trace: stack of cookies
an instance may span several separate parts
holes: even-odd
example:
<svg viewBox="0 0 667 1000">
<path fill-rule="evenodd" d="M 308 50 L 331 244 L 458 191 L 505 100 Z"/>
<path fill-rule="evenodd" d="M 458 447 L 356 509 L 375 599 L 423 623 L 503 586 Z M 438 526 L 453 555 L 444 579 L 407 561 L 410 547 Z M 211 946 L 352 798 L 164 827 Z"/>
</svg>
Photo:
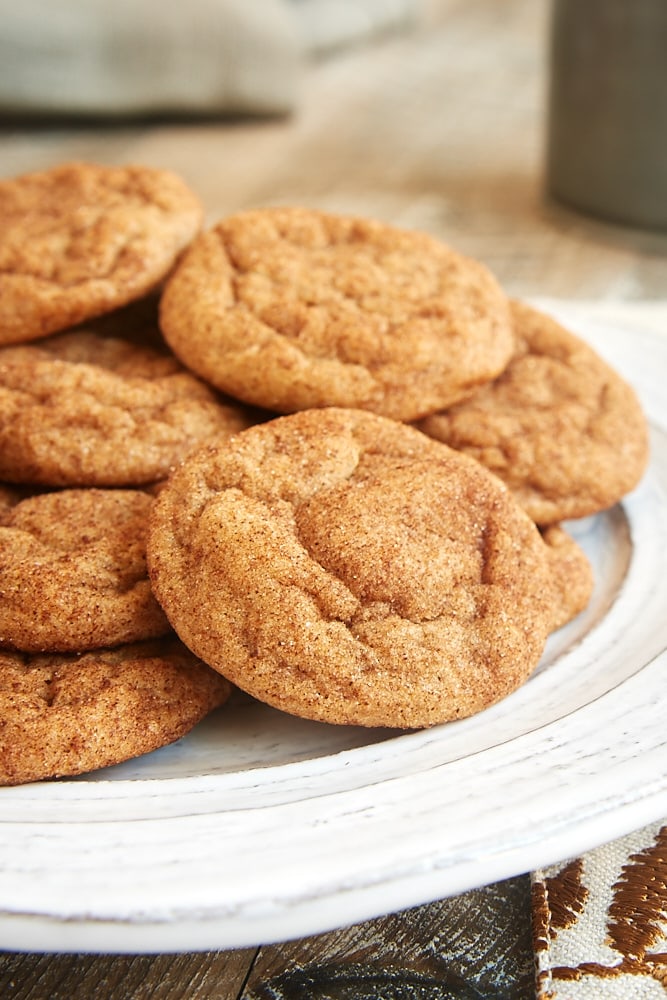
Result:
<svg viewBox="0 0 667 1000">
<path fill-rule="evenodd" d="M 631 387 L 582 341 L 527 305 L 510 301 L 486 268 L 427 235 L 299 207 L 245 211 L 202 232 L 202 207 L 179 179 L 164 171 L 74 164 L 0 183 L 0 480 L 0 740 L 0 782 L 15 783 L 77 773 L 130 757 L 177 738 L 229 695 L 230 684 L 287 713 L 330 723 L 405 728 L 430 726 L 477 712 L 515 690 L 535 670 L 548 636 L 587 606 L 593 583 L 588 561 L 559 521 L 593 514 L 614 504 L 638 483 L 647 461 L 647 429 Z"/>
<path fill-rule="evenodd" d="M 178 739 L 229 696 L 231 684 L 182 645 L 153 594 L 146 568 L 147 525 L 153 502 L 150 485 L 161 480 L 194 446 L 233 434 L 253 422 L 243 406 L 227 402 L 182 367 L 165 346 L 157 328 L 155 291 L 201 225 L 201 205 L 180 180 L 164 171 L 72 165 L 0 184 L 0 479 L 7 483 L 0 491 L 0 783 L 13 784 L 54 776 L 74 775 L 136 756 Z"/>
</svg>

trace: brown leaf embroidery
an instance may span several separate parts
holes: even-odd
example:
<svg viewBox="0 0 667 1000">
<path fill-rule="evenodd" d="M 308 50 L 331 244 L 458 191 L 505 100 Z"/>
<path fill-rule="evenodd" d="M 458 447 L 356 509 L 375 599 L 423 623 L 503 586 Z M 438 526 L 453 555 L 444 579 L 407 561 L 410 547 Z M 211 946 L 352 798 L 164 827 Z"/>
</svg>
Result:
<svg viewBox="0 0 667 1000">
<path fill-rule="evenodd" d="M 540 952 L 548 952 L 551 942 L 557 935 L 558 931 L 572 926 L 583 911 L 588 895 L 588 890 L 582 881 L 583 863 L 580 859 L 575 859 L 554 875 L 534 882 L 532 890 L 533 940 L 534 951 L 536 955 Z M 549 970 L 537 971 L 537 995 L 545 1000 L 554 995 L 549 987 L 553 977 Z"/>
<path fill-rule="evenodd" d="M 583 863 L 581 859 L 574 859 L 553 876 L 544 879 L 544 902 L 547 912 L 549 938 L 555 938 L 558 931 L 572 927 L 583 910 L 588 896 L 588 890 L 582 881 Z"/>
<path fill-rule="evenodd" d="M 547 951 L 550 943 L 550 918 L 545 881 L 536 878 L 531 887 L 531 903 L 533 948 L 535 953 Z"/>
<path fill-rule="evenodd" d="M 652 952 L 648 950 L 664 938 L 667 926 L 667 826 L 663 826 L 657 834 L 652 845 L 629 857 L 612 889 L 612 900 L 609 907 L 607 925 L 608 943 L 623 957 L 618 964 L 607 966 L 597 963 L 581 963 L 575 967 L 555 967 L 550 970 L 551 980 L 579 980 L 587 976 L 609 978 L 627 974 L 650 976 L 667 988 L 667 953 Z"/>
<path fill-rule="evenodd" d="M 667 920 L 667 827 L 663 827 L 656 836 L 654 844 L 638 853 L 630 856 L 613 888 L 613 898 L 609 908 L 607 928 L 610 944 L 627 959 L 636 961 L 644 958 L 648 950 L 664 937 Z"/>
</svg>

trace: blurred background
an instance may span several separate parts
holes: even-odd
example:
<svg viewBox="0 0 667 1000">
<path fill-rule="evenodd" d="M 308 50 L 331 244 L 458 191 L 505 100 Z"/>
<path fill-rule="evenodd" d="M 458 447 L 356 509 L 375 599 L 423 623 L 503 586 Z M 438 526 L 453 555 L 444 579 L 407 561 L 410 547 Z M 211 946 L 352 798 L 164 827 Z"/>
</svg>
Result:
<svg viewBox="0 0 667 1000">
<path fill-rule="evenodd" d="M 570 209 L 550 195 L 545 180 L 554 0 L 240 0 L 191 0 L 185 5 L 166 5 L 154 0 L 117 0 L 112 6 L 97 0 L 23 0 L 20 5 L 0 0 L 3 28 L 0 44 L 0 173 L 6 177 L 68 159 L 87 159 L 108 163 L 139 162 L 179 171 L 202 198 L 210 221 L 253 204 L 296 203 L 373 216 L 402 226 L 423 228 L 487 262 L 511 294 L 605 300 L 660 298 L 667 287 L 667 235 L 660 230 L 616 225 Z M 580 7 L 618 7 L 617 0 L 589 0 Z"/>
</svg>

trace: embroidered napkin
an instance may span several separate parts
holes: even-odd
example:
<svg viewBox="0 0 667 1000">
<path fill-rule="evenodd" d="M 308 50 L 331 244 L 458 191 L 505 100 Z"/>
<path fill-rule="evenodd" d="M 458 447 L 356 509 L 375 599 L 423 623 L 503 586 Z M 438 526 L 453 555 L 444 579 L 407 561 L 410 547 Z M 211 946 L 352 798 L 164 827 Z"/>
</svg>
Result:
<svg viewBox="0 0 667 1000">
<path fill-rule="evenodd" d="M 574 859 L 531 873 L 534 946 L 538 1000 L 667 1000 L 667 818 Z M 540 304 L 545 309 L 565 307 L 569 314 L 615 325 L 629 330 L 642 329 L 667 335 L 667 301 L 638 302 L 566 303 L 543 300 Z"/>
<path fill-rule="evenodd" d="M 667 996 L 667 821 L 656 823 L 568 862 L 532 873 L 532 905 L 538 1000 L 664 1000 Z"/>
</svg>

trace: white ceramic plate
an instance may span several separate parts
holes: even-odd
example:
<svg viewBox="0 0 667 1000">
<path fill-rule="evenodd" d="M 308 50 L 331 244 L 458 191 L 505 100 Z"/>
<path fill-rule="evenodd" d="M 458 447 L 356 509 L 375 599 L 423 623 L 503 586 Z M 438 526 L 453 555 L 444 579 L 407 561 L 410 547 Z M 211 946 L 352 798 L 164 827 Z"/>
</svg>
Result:
<svg viewBox="0 0 667 1000">
<path fill-rule="evenodd" d="M 667 339 L 570 321 L 639 391 L 652 425 L 652 461 L 643 483 L 619 508 L 569 526 L 591 558 L 598 583 L 591 605 L 582 616 L 551 638 L 539 670 L 517 693 L 476 717 L 423 732 L 399 735 L 301 722 L 242 698 L 218 711 L 178 744 L 135 761 L 73 781 L 50 782 L 0 790 L 0 948 L 24 950 L 149 952 L 229 948 L 301 936 L 435 899 L 561 860 L 667 815 L 667 575 L 664 570 L 667 538 Z"/>
</svg>

